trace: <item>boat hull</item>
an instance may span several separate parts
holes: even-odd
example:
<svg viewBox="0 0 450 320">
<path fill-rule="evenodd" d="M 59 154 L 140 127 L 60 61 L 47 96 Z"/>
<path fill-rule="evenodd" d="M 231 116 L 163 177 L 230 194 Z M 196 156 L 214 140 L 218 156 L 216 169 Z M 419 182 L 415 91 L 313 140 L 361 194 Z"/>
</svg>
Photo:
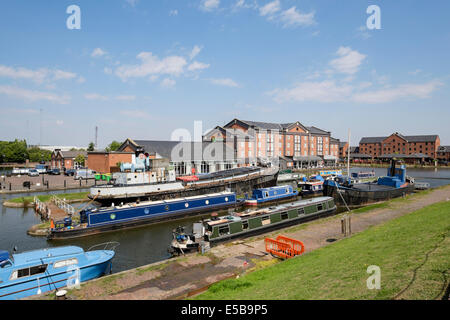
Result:
<svg viewBox="0 0 450 320">
<path fill-rule="evenodd" d="M 314 220 L 332 215 L 336 213 L 337 207 L 335 207 L 321 212 L 316 214 L 302 216 L 295 219 L 282 222 L 275 224 L 270 224 L 270 225 L 247 231 L 248 232 L 242 233 L 232 234 L 218 238 L 209 239 L 210 245 L 215 245 L 219 243 L 228 241 L 240 238 L 246 238 L 252 236 L 263 234 L 269 232 L 283 228 L 303 223 Z"/>
<path fill-rule="evenodd" d="M 80 283 L 100 277 L 103 275 L 111 272 L 113 255 L 108 255 L 110 258 L 103 259 L 94 264 L 83 266 L 76 269 L 73 266 L 65 268 L 62 272 L 41 275 L 38 277 L 31 277 L 24 281 L 14 281 L 13 283 L 0 286 L 0 300 L 16 300 L 51 291 L 66 287 L 71 284 L 75 285 L 75 278 L 79 276 Z"/>
<path fill-rule="evenodd" d="M 108 232 L 113 232 L 118 230 L 136 228 L 158 223 L 182 219 L 211 212 L 217 210 L 223 210 L 237 207 L 243 204 L 243 201 L 233 203 L 220 205 L 216 206 L 211 206 L 203 208 L 196 208 L 188 210 L 187 209 L 179 212 L 160 215 L 156 215 L 132 219 L 125 221 L 119 221 L 115 223 L 111 223 L 102 225 L 83 228 L 58 231 L 59 230 L 52 230 L 48 236 L 48 240 L 53 240 L 73 238 L 77 238 L 97 234 Z"/>
<path fill-rule="evenodd" d="M 377 191 L 374 185 L 374 190 L 362 190 L 353 188 L 349 188 L 340 186 L 339 188 L 335 186 L 325 184 L 323 191 L 324 196 L 328 196 L 333 197 L 336 202 L 340 204 L 344 204 L 343 198 L 346 204 L 350 206 L 356 206 L 376 202 L 388 200 L 394 198 L 401 197 L 405 195 L 413 192 L 415 188 L 413 184 L 409 184 L 403 187 L 399 188 L 384 188 Z"/>
<path fill-rule="evenodd" d="M 154 188 L 150 185 L 134 185 L 118 187 L 114 186 L 101 186 L 91 188 L 89 198 L 94 199 L 103 206 L 109 206 L 113 203 L 117 204 L 121 202 L 126 203 L 133 202 L 137 200 L 149 200 L 154 201 L 194 196 L 203 194 L 218 193 L 230 190 L 238 194 L 247 193 L 251 193 L 253 189 L 277 186 L 278 171 L 274 171 L 274 173 L 251 176 L 245 176 L 241 178 L 237 177 L 229 180 L 220 181 L 216 181 L 203 185 L 194 184 L 187 186 L 183 186 L 180 182 L 168 183 L 165 189 L 165 184 L 161 184 L 160 190 Z"/>
<path fill-rule="evenodd" d="M 287 201 L 292 200 L 292 199 L 297 197 L 298 196 L 298 192 L 295 192 L 295 193 L 284 196 L 280 196 L 276 198 L 266 199 L 249 199 L 245 201 L 245 205 L 248 206 L 256 206 L 260 205 Z"/>
</svg>

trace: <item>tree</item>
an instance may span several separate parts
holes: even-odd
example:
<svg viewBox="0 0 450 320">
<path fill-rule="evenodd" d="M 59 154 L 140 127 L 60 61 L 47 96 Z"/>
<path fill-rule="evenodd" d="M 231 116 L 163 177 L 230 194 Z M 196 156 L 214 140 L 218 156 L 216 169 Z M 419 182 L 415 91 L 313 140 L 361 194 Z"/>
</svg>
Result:
<svg viewBox="0 0 450 320">
<path fill-rule="evenodd" d="M 94 143 L 92 142 L 90 142 L 88 146 L 87 151 L 94 151 L 95 147 Z"/>
<path fill-rule="evenodd" d="M 48 150 L 44 150 L 37 147 L 33 147 L 28 149 L 28 158 L 30 161 L 31 162 L 50 161 L 52 152 Z"/>
<path fill-rule="evenodd" d="M 82 154 L 78 154 L 80 155 L 77 155 L 74 161 L 80 165 L 80 166 L 84 166 L 85 164 L 85 156 Z"/>
<path fill-rule="evenodd" d="M 27 145 L 25 140 L 20 140 L 16 139 L 15 141 L 0 141 L 0 159 L 4 162 L 14 162 L 23 163 L 28 157 Z"/>
<path fill-rule="evenodd" d="M 115 140 L 111 142 L 105 149 L 105 150 L 109 152 L 112 151 L 117 151 L 121 145 L 121 143 L 117 141 L 115 141 Z"/>
</svg>

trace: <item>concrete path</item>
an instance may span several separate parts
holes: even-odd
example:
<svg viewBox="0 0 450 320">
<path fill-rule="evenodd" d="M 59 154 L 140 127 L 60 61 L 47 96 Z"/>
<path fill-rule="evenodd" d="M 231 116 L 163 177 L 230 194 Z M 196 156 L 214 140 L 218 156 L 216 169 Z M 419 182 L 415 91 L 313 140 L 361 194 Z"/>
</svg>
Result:
<svg viewBox="0 0 450 320">
<path fill-rule="evenodd" d="M 223 244 L 213 248 L 205 255 L 193 254 L 126 271 L 92 281 L 82 285 L 81 289 L 70 291 L 68 297 L 72 299 L 181 299 L 199 293 L 207 289 L 209 285 L 226 278 L 235 277 L 241 274 L 268 264 L 276 263 L 275 259 L 265 253 L 264 238 L 284 234 L 292 238 L 301 240 L 306 245 L 306 253 L 329 244 L 331 239 L 342 240 L 340 215 L 339 215 L 291 227 L 257 237 Z M 358 233 L 372 226 L 377 225 L 437 202 L 450 201 L 450 185 L 424 194 L 418 194 L 411 196 L 404 200 L 395 200 L 390 203 L 389 207 L 352 215 L 352 234 Z"/>
</svg>

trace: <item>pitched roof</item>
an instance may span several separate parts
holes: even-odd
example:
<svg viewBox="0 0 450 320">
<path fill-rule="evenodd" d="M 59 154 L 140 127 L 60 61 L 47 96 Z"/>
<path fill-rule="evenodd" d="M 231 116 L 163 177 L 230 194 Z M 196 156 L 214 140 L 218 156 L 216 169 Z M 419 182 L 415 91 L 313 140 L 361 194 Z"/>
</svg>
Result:
<svg viewBox="0 0 450 320">
<path fill-rule="evenodd" d="M 360 144 L 369 143 L 380 143 L 388 137 L 364 137 L 360 139 Z"/>
<path fill-rule="evenodd" d="M 428 155 L 420 153 L 416 153 L 408 155 L 404 154 L 394 154 L 390 153 L 392 154 L 384 154 L 377 157 L 378 158 L 415 158 L 413 159 L 420 158 L 418 159 L 425 158 L 431 158 Z"/>
<path fill-rule="evenodd" d="M 438 137 L 438 135 L 419 135 L 405 136 L 401 134 L 397 133 L 393 134 L 397 135 L 408 142 L 434 142 Z M 369 143 L 380 143 L 388 137 L 364 137 L 360 140 L 360 144 Z"/>
<path fill-rule="evenodd" d="M 62 157 L 65 158 L 75 158 L 80 154 L 86 157 L 87 155 L 87 151 L 82 151 L 79 150 L 75 151 L 59 151 Z"/>
<path fill-rule="evenodd" d="M 201 142 L 191 142 L 148 140 L 133 140 L 137 145 L 143 148 L 145 152 L 157 154 L 162 157 L 169 159 L 172 161 L 191 161 L 214 160 L 220 161 L 227 160 L 234 160 L 234 151 L 224 143 L 220 142 L 211 142 L 207 141 Z"/>
</svg>

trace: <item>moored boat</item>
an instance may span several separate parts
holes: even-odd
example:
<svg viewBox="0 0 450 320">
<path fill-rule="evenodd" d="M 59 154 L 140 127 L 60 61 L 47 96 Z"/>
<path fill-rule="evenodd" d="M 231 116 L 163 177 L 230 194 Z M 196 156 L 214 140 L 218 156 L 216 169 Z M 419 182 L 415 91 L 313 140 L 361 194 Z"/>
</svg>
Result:
<svg viewBox="0 0 450 320">
<path fill-rule="evenodd" d="M 253 190 L 251 198 L 244 201 L 247 206 L 255 206 L 259 205 L 273 202 L 286 200 L 298 196 L 298 191 L 293 189 L 292 185 L 283 185 L 285 186 L 280 186 L 265 188 L 257 189 Z"/>
<path fill-rule="evenodd" d="M 338 178 L 334 180 L 326 180 L 324 184 L 324 195 L 331 196 L 339 203 L 344 203 L 348 205 L 361 205 L 366 203 L 382 201 L 406 195 L 413 192 L 415 188 L 414 184 L 406 175 L 406 169 L 404 164 L 397 168 L 395 161 L 392 161 L 390 166 L 387 172 L 387 176 L 378 178 L 376 182 L 354 183 L 347 177 Z"/>
<path fill-rule="evenodd" d="M 80 211 L 80 222 L 74 225 L 69 221 L 55 224 L 55 227 L 50 230 L 49 239 L 71 238 L 112 231 L 124 228 L 129 228 L 196 215 L 215 210 L 220 210 L 241 205 L 244 200 L 238 200 L 235 193 L 230 192 L 217 193 L 190 197 L 156 201 L 147 201 L 123 204 L 118 206 L 104 207 L 84 210 Z"/>
<path fill-rule="evenodd" d="M 337 208 L 332 197 L 318 197 L 313 199 L 302 200 L 257 210 L 247 210 L 243 212 L 235 212 L 226 216 L 216 217 L 196 223 L 192 226 L 194 231 L 191 239 L 196 239 L 197 242 L 202 241 L 212 245 L 220 242 L 238 238 L 242 238 L 274 230 L 288 226 L 297 224 L 333 214 Z"/>
<path fill-rule="evenodd" d="M 0 300 L 14 300 L 58 289 L 67 286 L 72 287 L 77 285 L 82 282 L 97 278 L 111 271 L 112 264 L 112 260 L 115 254 L 114 249 L 118 244 L 108 243 L 103 250 L 84 251 L 82 248 L 75 246 L 67 246 L 36 250 L 13 254 L 6 251 L 0 251 Z"/>
<path fill-rule="evenodd" d="M 307 195 L 312 195 L 320 193 L 322 193 L 323 189 L 324 180 L 322 176 L 318 175 L 314 176 L 312 176 L 308 179 L 305 178 L 298 183 L 299 188 L 301 188 L 301 194 L 302 196 Z"/>
<path fill-rule="evenodd" d="M 112 203 L 129 202 L 133 202 L 139 200 L 162 200 L 181 197 L 186 197 L 231 190 L 237 193 L 249 192 L 253 189 L 274 186 L 276 185 L 278 174 L 278 168 L 271 167 L 267 168 L 266 167 L 242 167 L 203 174 L 194 174 L 186 176 L 180 176 L 176 177 L 174 171 L 170 171 L 168 177 L 161 178 L 153 172 L 149 171 L 139 172 L 121 172 L 113 173 L 112 183 L 92 187 L 90 190 L 89 198 L 94 199 L 103 206 L 108 206 Z"/>
</svg>

